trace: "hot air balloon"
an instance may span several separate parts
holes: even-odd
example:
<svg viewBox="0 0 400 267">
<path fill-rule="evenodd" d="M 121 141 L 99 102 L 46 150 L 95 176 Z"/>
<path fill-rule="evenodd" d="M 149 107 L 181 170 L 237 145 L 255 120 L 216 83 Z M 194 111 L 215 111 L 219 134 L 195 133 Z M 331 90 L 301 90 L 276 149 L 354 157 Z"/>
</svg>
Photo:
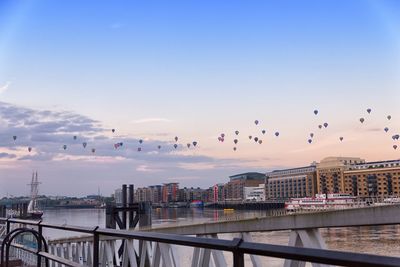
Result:
<svg viewBox="0 0 400 267">
<path fill-rule="evenodd" d="M 84 142 L 82 144 L 85 149 L 87 145 L 87 144 L 88 143 Z"/>
<path fill-rule="evenodd" d="M 260 121 L 256 120 L 254 121 L 255 125 L 258 125 L 260 123 L 258 122 Z"/>
<path fill-rule="evenodd" d="M 141 140 L 140 138 L 139 143 L 142 144 L 143 142 L 142 138 Z"/>
<path fill-rule="evenodd" d="M 234 139 L 234 143 L 237 144 L 238 143 L 238 139 Z"/>
<path fill-rule="evenodd" d="M 266 132 L 266 130 L 262 130 L 262 134 L 265 134 Z"/>
<path fill-rule="evenodd" d="M 74 137 L 73 135 L 73 139 L 76 140 L 77 138 L 76 134 Z"/>
<path fill-rule="evenodd" d="M 257 142 L 260 144 L 262 144 L 262 140 L 261 139 Z"/>
<path fill-rule="evenodd" d="M 367 111 L 369 114 L 371 113 L 372 109 L 370 108 L 368 108 Z"/>
<path fill-rule="evenodd" d="M 119 145 L 122 146 L 123 146 L 123 142 L 120 142 Z"/>
<path fill-rule="evenodd" d="M 67 145 L 63 145 L 63 149 L 66 150 L 67 149 Z"/>
<path fill-rule="evenodd" d="M 317 115 L 318 114 L 318 110 L 314 110 L 314 114 Z"/>
<path fill-rule="evenodd" d="M 176 135 L 174 139 L 175 139 L 175 143 L 176 142 L 178 141 L 178 137 Z"/>
<path fill-rule="evenodd" d="M 221 138 L 221 142 L 224 142 L 224 138 Z"/>
<path fill-rule="evenodd" d="M 225 136 L 225 134 L 223 133 L 221 133 L 221 137 L 224 138 Z"/>
<path fill-rule="evenodd" d="M 308 143 L 311 144 L 312 143 L 312 139 L 308 139 Z"/>
<path fill-rule="evenodd" d="M 237 131 L 236 129 L 235 134 L 238 135 L 239 133 L 238 129 Z"/>
<path fill-rule="evenodd" d="M 192 143 L 194 147 L 195 146 L 196 148 L 197 144 L 197 141 L 193 141 Z"/>
<path fill-rule="evenodd" d="M 161 145 L 158 145 L 157 148 L 160 149 L 161 149 Z"/>
<path fill-rule="evenodd" d="M 398 146 L 397 145 L 393 145 L 393 148 L 396 150 Z"/>
<path fill-rule="evenodd" d="M 117 142 L 115 145 L 114 143 L 114 147 L 116 150 L 119 146 L 119 144 Z"/>
<path fill-rule="evenodd" d="M 189 143 L 187 143 L 187 147 L 190 148 L 191 144 Z"/>
<path fill-rule="evenodd" d="M 218 138 L 218 142 L 219 140 L 221 143 L 223 138 L 219 136 Z"/>
<path fill-rule="evenodd" d="M 31 152 L 32 148 L 30 147 L 28 147 L 28 151 Z"/>
<path fill-rule="evenodd" d="M 275 132 L 275 136 L 278 137 L 280 133 L 279 132 Z"/>
<path fill-rule="evenodd" d="M 321 129 L 322 129 L 323 126 L 322 125 L 318 125 L 318 128 Z"/>
<path fill-rule="evenodd" d="M 387 118 L 389 120 L 391 120 L 392 117 L 390 116 L 392 115 L 388 115 Z"/>
<path fill-rule="evenodd" d="M 235 147 L 233 147 L 233 150 L 236 151 L 238 149 Z"/>
<path fill-rule="evenodd" d="M 140 152 L 142 151 L 142 148 L 140 147 L 138 147 L 137 151 Z"/>
<path fill-rule="evenodd" d="M 385 132 L 388 132 L 389 130 L 388 126 L 387 128 L 386 126 L 384 129 Z"/>
<path fill-rule="evenodd" d="M 175 149 L 179 146 L 176 144 L 173 145 Z"/>
<path fill-rule="evenodd" d="M 251 134 L 248 138 L 251 140 L 252 138 Z"/>
<path fill-rule="evenodd" d="M 17 136 L 14 135 L 13 138 L 14 142 L 17 138 Z"/>
<path fill-rule="evenodd" d="M 91 151 L 93 153 L 95 153 L 96 149 L 94 148 L 92 148 Z"/>
<path fill-rule="evenodd" d="M 344 138 L 342 137 L 338 138 L 341 140 L 339 141 L 343 141 Z"/>
<path fill-rule="evenodd" d="M 328 127 L 328 123 L 325 122 L 323 125 L 326 129 Z"/>
<path fill-rule="evenodd" d="M 257 138 L 259 137 L 255 137 L 254 140 L 256 142 L 258 142 L 259 139 Z"/>
<path fill-rule="evenodd" d="M 397 134 L 394 136 L 396 140 L 399 140 L 400 136 L 399 134 Z"/>
<path fill-rule="evenodd" d="M 360 118 L 359 120 L 362 124 L 365 120 L 364 118 Z"/>
<path fill-rule="evenodd" d="M 314 133 L 310 133 L 310 137 L 313 138 L 314 137 Z"/>
<path fill-rule="evenodd" d="M 112 131 L 113 134 L 115 131 L 115 129 L 110 130 Z"/>
</svg>

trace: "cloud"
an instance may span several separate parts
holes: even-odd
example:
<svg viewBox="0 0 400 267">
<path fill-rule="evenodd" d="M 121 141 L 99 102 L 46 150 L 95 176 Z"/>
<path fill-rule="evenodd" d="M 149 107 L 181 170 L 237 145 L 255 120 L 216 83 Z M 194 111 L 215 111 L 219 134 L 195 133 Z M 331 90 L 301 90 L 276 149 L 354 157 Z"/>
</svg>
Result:
<svg viewBox="0 0 400 267">
<path fill-rule="evenodd" d="M 0 89 L 0 94 L 2 94 L 6 91 L 7 91 L 11 83 L 12 82 L 8 81 L 4 84 L 6 85 L 1 86 Z"/>
<path fill-rule="evenodd" d="M 7 158 L 9 159 L 16 158 L 16 155 L 15 154 L 11 154 L 3 152 L 1 153 L 0 154 L 0 159 L 3 158 Z"/>
<path fill-rule="evenodd" d="M 143 119 L 136 120 L 131 122 L 137 124 L 148 123 L 153 123 L 164 122 L 168 123 L 166 122 L 171 122 L 171 120 L 164 118 L 145 118 Z"/>
<path fill-rule="evenodd" d="M 122 23 L 120 23 L 116 22 L 111 24 L 110 23 L 109 28 L 114 29 L 118 29 L 124 26 Z"/>
</svg>

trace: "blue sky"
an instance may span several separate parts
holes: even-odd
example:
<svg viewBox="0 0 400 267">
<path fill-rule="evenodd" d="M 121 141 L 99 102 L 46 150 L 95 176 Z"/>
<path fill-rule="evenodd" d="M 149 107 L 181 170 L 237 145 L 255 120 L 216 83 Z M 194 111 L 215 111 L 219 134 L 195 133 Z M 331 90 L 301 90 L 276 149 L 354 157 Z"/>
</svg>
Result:
<svg viewBox="0 0 400 267">
<path fill-rule="evenodd" d="M 393 150 L 390 133 L 400 132 L 399 84 L 400 54 L 399 17 L 400 5 L 398 1 L 62 1 L 37 0 L 24 1 L 0 1 L 0 100 L 3 108 L 1 129 L 3 137 L 18 131 L 25 143 L 14 144 L 5 140 L 0 147 L 0 152 L 15 156 L 4 156 L 0 162 L 0 183 L 5 185 L 0 193 L 22 193 L 17 184 L 25 184 L 33 169 L 38 169 L 43 181 L 43 193 L 69 194 L 76 191 L 64 181 L 76 180 L 81 185 L 78 194 L 97 192 L 97 183 L 107 194 L 124 182 L 146 185 L 175 180 L 185 185 L 206 187 L 216 182 L 226 181 L 228 175 L 247 170 L 265 171 L 277 167 L 300 166 L 329 155 L 355 155 L 371 160 L 399 158 L 399 150 Z M 139 159 L 133 152 L 139 139 L 171 148 L 172 140 L 177 134 L 183 142 L 179 152 L 167 150 L 160 161 L 149 148 Z M 77 150 L 59 151 L 64 141 L 74 134 L 92 141 L 100 150 L 95 158 Z M 41 136 L 37 142 L 32 139 L 37 129 L 24 124 L 30 117 L 14 117 L 22 112 L 37 114 L 35 122 L 49 128 L 50 133 Z M 96 122 L 94 134 L 90 134 L 92 125 L 84 124 L 82 132 L 50 127 L 49 122 L 80 124 L 79 117 Z M 256 146 L 244 137 L 259 134 L 261 128 L 266 128 L 269 135 L 263 137 L 263 146 Z M 117 155 L 111 148 L 116 139 L 126 141 L 126 150 Z M 233 154 L 233 132 L 237 129 L 241 131 L 238 150 Z M 185 143 L 199 141 L 199 148 L 187 151 L 183 149 Z M 310 146 L 307 142 L 309 132 L 315 132 L 318 137 Z M 319 134 L 317 125 L 329 121 L 329 128 Z M 226 141 L 222 144 L 216 140 L 220 133 L 227 133 Z M 34 153 L 21 152 L 29 145 L 34 146 Z M 382 128 L 390 127 L 389 137 L 382 134 Z M 73 113 L 77 117 L 64 120 L 65 113 Z M 338 137 L 343 135 L 345 142 L 338 146 Z M 359 125 L 359 117 L 366 117 L 366 123 Z M 368 117 L 365 111 L 370 106 L 374 110 Z M 279 139 L 272 136 L 275 131 L 281 131 Z M 311 112 L 316 108 L 321 111 L 317 117 Z M 258 127 L 252 123 L 255 119 L 262 121 Z M 113 136 L 109 131 L 112 127 L 118 130 Z M 103 142 L 94 143 L 95 134 Z M 388 113 L 394 117 L 390 122 L 386 118 Z M 51 116 L 43 116 L 43 111 L 51 112 Z M 13 119 L 20 121 L 20 125 L 11 123 Z M 56 139 L 65 134 L 65 139 Z"/>
</svg>

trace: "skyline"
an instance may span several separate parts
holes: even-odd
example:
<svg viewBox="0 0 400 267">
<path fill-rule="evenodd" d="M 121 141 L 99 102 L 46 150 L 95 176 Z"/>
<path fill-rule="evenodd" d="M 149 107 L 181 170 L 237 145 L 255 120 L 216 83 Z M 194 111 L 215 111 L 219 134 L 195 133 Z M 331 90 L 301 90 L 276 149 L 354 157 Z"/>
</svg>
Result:
<svg viewBox="0 0 400 267">
<path fill-rule="evenodd" d="M 159 181 L 176 181 L 184 185 L 202 186 L 227 179 L 228 175 L 249 171 L 266 171 L 278 168 L 302 166 L 328 156 L 358 156 L 370 161 L 400 158 L 400 149 L 394 150 L 391 135 L 400 133 L 400 36 L 398 32 L 400 4 L 395 1 L 342 1 L 339 6 L 336 1 L 289 1 L 284 3 L 277 1 L 186 2 L 182 1 L 165 3 L 160 1 L 149 3 L 131 2 L 87 1 L 78 4 L 70 1 L 31 1 L 19 2 L 5 0 L 0 5 L 0 195 L 24 193 L 32 171 L 39 171 L 42 193 L 53 191 L 62 194 L 72 192 L 81 195 L 96 192 L 99 184 L 102 192 L 112 191 L 123 183 L 155 184 Z M 233 152 L 233 141 L 236 129 L 240 131 L 238 150 Z M 96 147 L 95 156 L 78 146 L 88 140 L 88 148 Z M 247 139 L 248 134 L 264 139 L 260 146 Z M 171 147 L 176 135 L 183 146 L 176 151 Z M 136 151 L 138 139 L 144 139 L 142 154 Z M 198 141 L 197 148 L 185 149 L 184 144 Z M 222 132 L 227 136 L 223 144 L 216 139 Z M 328 128 L 319 131 L 317 125 L 328 122 Z M 124 142 L 122 149 L 112 147 L 115 142 Z M 311 132 L 316 134 L 311 145 L 307 141 Z M 264 137 L 259 131 L 265 128 L 268 133 Z M 162 145 L 162 151 L 157 152 L 156 145 Z M 314 108 L 319 110 L 318 117 L 313 114 Z M 279 137 L 272 136 L 275 131 L 281 132 Z M 366 119 L 362 125 L 358 120 L 362 117 Z M 15 143 L 12 139 L 13 135 L 19 136 Z M 367 107 L 372 109 L 371 115 L 366 112 Z M 389 126 L 389 134 L 382 130 Z M 253 120 L 261 121 L 257 127 Z M 69 148 L 63 152 L 63 144 Z"/>
</svg>

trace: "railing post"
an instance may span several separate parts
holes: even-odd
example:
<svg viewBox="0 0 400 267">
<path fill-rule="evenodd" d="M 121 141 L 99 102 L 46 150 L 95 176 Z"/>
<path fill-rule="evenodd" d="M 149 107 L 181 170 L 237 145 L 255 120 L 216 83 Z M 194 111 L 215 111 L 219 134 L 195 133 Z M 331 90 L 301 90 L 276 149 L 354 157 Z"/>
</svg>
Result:
<svg viewBox="0 0 400 267">
<path fill-rule="evenodd" d="M 240 238 L 236 238 L 234 239 L 233 240 L 234 245 L 233 256 L 233 266 L 236 267 L 244 267 L 244 255 L 240 250 L 240 245 L 243 241 L 244 240 Z"/>
<path fill-rule="evenodd" d="M 39 239 L 41 241 L 38 241 L 38 247 L 37 251 L 40 252 L 42 251 L 42 228 L 41 224 L 42 220 L 41 219 L 38 223 L 38 227 Z M 41 264 L 42 260 L 40 255 L 38 253 L 37 258 L 37 267 L 41 267 Z"/>
<path fill-rule="evenodd" d="M 6 233 L 9 234 L 10 232 L 10 223 L 9 218 L 7 218 L 6 225 Z"/>
<path fill-rule="evenodd" d="M 93 234 L 93 267 L 98 267 L 99 265 L 99 242 L 100 244 L 99 234 L 97 232 L 98 226 L 94 229 Z"/>
</svg>

